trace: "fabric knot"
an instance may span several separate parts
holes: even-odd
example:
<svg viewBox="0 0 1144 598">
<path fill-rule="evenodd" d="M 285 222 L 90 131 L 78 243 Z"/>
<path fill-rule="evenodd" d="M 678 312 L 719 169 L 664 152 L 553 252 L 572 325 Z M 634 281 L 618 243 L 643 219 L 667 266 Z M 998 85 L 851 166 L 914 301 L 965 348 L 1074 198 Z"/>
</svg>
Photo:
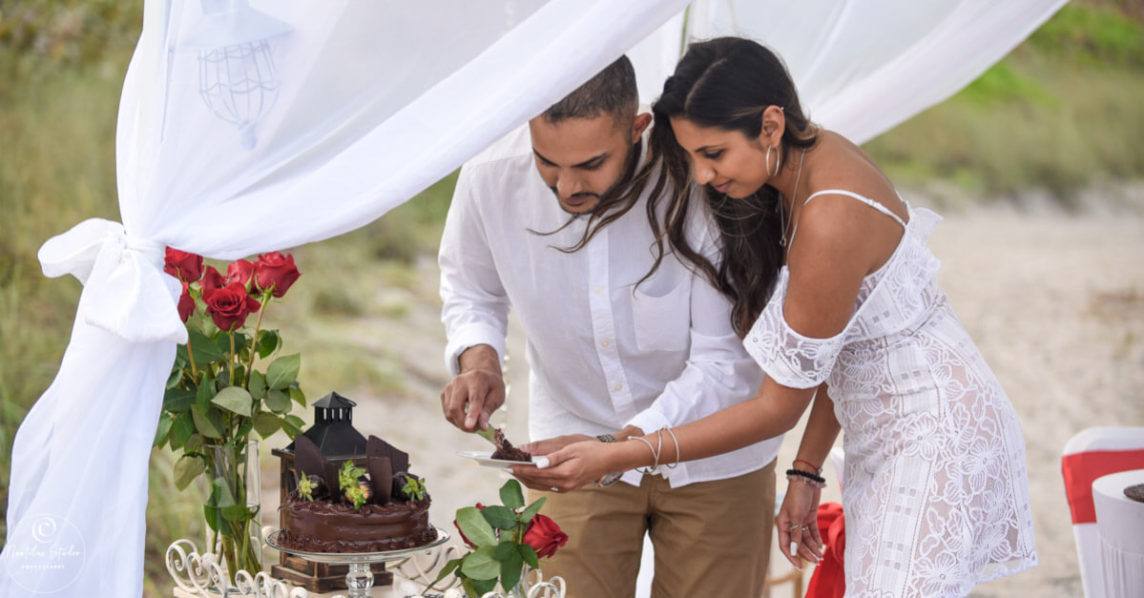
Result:
<svg viewBox="0 0 1144 598">
<path fill-rule="evenodd" d="M 128 341 L 141 343 L 163 341 L 186 343 L 188 334 L 178 314 L 177 303 L 181 293 L 181 283 L 162 271 L 165 245 L 146 238 L 127 234 L 121 224 L 103 219 L 89 219 L 44 243 L 38 254 L 44 274 L 51 278 L 71 273 L 85 285 L 77 315 L 87 323 L 106 330 Z"/>
<path fill-rule="evenodd" d="M 125 242 L 125 248 L 137 253 L 149 263 L 153 264 L 157 268 L 162 269 L 164 262 L 166 245 L 146 238 L 135 236 L 129 233 L 125 232 L 123 238 Z"/>
</svg>

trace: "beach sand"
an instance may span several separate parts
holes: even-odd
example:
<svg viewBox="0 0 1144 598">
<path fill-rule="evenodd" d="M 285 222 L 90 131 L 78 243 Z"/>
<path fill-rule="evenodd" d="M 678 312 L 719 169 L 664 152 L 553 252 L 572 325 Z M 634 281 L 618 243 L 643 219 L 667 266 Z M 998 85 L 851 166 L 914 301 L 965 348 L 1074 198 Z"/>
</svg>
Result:
<svg viewBox="0 0 1144 598">
<path fill-rule="evenodd" d="M 958 314 L 1006 389 L 1021 419 L 1027 443 L 1030 483 L 1040 565 L 1026 572 L 979 586 L 973 596 L 1075 597 L 1082 594 L 1069 514 L 1060 473 L 1060 453 L 1069 437 L 1090 426 L 1144 424 L 1144 195 L 1138 192 L 1125 204 L 1106 204 L 1072 215 L 1042 203 L 1030 208 L 976 207 L 961 211 L 946 211 L 929 244 L 942 263 L 939 279 Z M 399 395 L 377 396 L 365 388 L 345 392 L 358 403 L 354 423 L 359 430 L 381 436 L 411 453 L 413 471 L 423 476 L 433 497 L 432 522 L 451 531 L 455 509 L 477 503 L 499 503 L 497 491 L 508 475 L 456 455 L 459 450 L 486 450 L 483 439 L 457 431 L 440 415 L 439 394 L 448 379 L 443 363 L 444 333 L 439 321 L 436 266 L 431 255 L 420 261 L 418 285 L 412 289 L 379 289 L 379 301 L 404 301 L 411 307 L 401 318 L 355 321 L 362 348 L 377 349 L 384 343 L 403 360 L 406 387 Z M 507 368 L 510 387 L 507 412 L 494 417 L 516 444 L 527 441 L 527 373 L 523 355 L 523 336 L 515 322 L 511 330 Z M 268 468 L 264 474 L 265 524 L 276 523 L 277 473 Z M 802 424 L 786 438 L 778 463 L 785 467 L 794 457 Z M 840 500 L 833 478 L 823 500 Z M 776 559 L 773 575 L 790 569 Z M 927 202 L 906 195 L 919 206 Z M 772 595 L 789 596 L 787 588 Z"/>
</svg>

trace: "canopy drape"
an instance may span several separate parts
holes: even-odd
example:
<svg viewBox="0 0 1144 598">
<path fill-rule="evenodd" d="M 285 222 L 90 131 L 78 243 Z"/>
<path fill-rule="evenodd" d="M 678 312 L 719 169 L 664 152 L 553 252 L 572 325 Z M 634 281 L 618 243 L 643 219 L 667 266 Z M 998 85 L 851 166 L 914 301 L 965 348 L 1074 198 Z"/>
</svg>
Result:
<svg viewBox="0 0 1144 598">
<path fill-rule="evenodd" d="M 1062 4 L 1064 0 L 864 0 L 758 0 L 694 2 L 684 20 L 685 0 L 441 0 L 423 3 L 383 0 L 146 0 L 142 33 L 123 86 L 115 145 L 121 223 L 90 219 L 45 242 L 39 255 L 46 276 L 74 275 L 84 283 L 71 337 L 56 378 L 31 409 L 15 436 L 7 517 L 8 537 L 0 559 L 0 596 L 50 595 L 117 598 L 141 595 L 149 455 L 175 347 L 187 337 L 176 310 L 180 286 L 162 271 L 163 248 L 167 245 L 217 259 L 233 259 L 325 239 L 367 224 L 450 172 L 488 144 L 547 107 L 627 50 L 636 64 L 643 100 L 651 102 L 678 58 L 684 37 L 744 34 L 775 48 L 787 60 L 812 119 L 863 142 L 959 89 L 1016 45 Z"/>
</svg>

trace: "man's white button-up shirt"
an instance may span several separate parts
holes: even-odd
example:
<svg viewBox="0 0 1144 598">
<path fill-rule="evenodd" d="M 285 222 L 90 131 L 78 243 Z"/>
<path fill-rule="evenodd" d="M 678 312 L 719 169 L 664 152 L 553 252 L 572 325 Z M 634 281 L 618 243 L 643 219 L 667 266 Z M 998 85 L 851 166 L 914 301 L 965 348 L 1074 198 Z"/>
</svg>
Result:
<svg viewBox="0 0 1144 598">
<path fill-rule="evenodd" d="M 580 251 L 564 252 L 583 236 L 588 217 L 575 218 L 563 211 L 535 167 L 526 125 L 508 135 L 462 167 L 450 207 L 439 253 L 444 322 L 448 339 L 445 360 L 455 376 L 460 352 L 479 343 L 494 347 L 503 360 L 509 308 L 515 309 L 527 338 L 527 357 L 530 368 L 530 435 L 533 441 L 573 433 L 593 435 L 614 432 L 630 424 L 650 433 L 665 426 L 678 426 L 754 396 L 764 376 L 730 327 L 730 302 L 704 278 L 668 252 L 653 276 L 637 285 L 654 264 L 654 236 L 647 221 L 646 202 L 650 188 L 624 216 L 602 228 Z M 732 477 L 762 468 L 775 458 L 782 438 L 778 437 L 722 455 L 681 464 L 677 469 L 663 471 L 673 486 Z M 700 216 L 689 224 L 689 240 L 707 256 L 717 256 L 718 244 L 713 226 Z M 638 484 L 639 474 L 628 471 L 623 480 Z"/>
</svg>

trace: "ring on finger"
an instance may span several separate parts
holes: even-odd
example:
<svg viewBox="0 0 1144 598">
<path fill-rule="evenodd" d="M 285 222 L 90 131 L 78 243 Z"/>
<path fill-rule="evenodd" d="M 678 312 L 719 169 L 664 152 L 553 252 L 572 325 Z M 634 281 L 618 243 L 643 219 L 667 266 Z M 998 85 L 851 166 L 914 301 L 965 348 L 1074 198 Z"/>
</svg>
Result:
<svg viewBox="0 0 1144 598">
<path fill-rule="evenodd" d="M 559 492 L 559 488 L 555 486 L 550 487 L 550 489 L 552 492 L 557 493 Z"/>
</svg>

